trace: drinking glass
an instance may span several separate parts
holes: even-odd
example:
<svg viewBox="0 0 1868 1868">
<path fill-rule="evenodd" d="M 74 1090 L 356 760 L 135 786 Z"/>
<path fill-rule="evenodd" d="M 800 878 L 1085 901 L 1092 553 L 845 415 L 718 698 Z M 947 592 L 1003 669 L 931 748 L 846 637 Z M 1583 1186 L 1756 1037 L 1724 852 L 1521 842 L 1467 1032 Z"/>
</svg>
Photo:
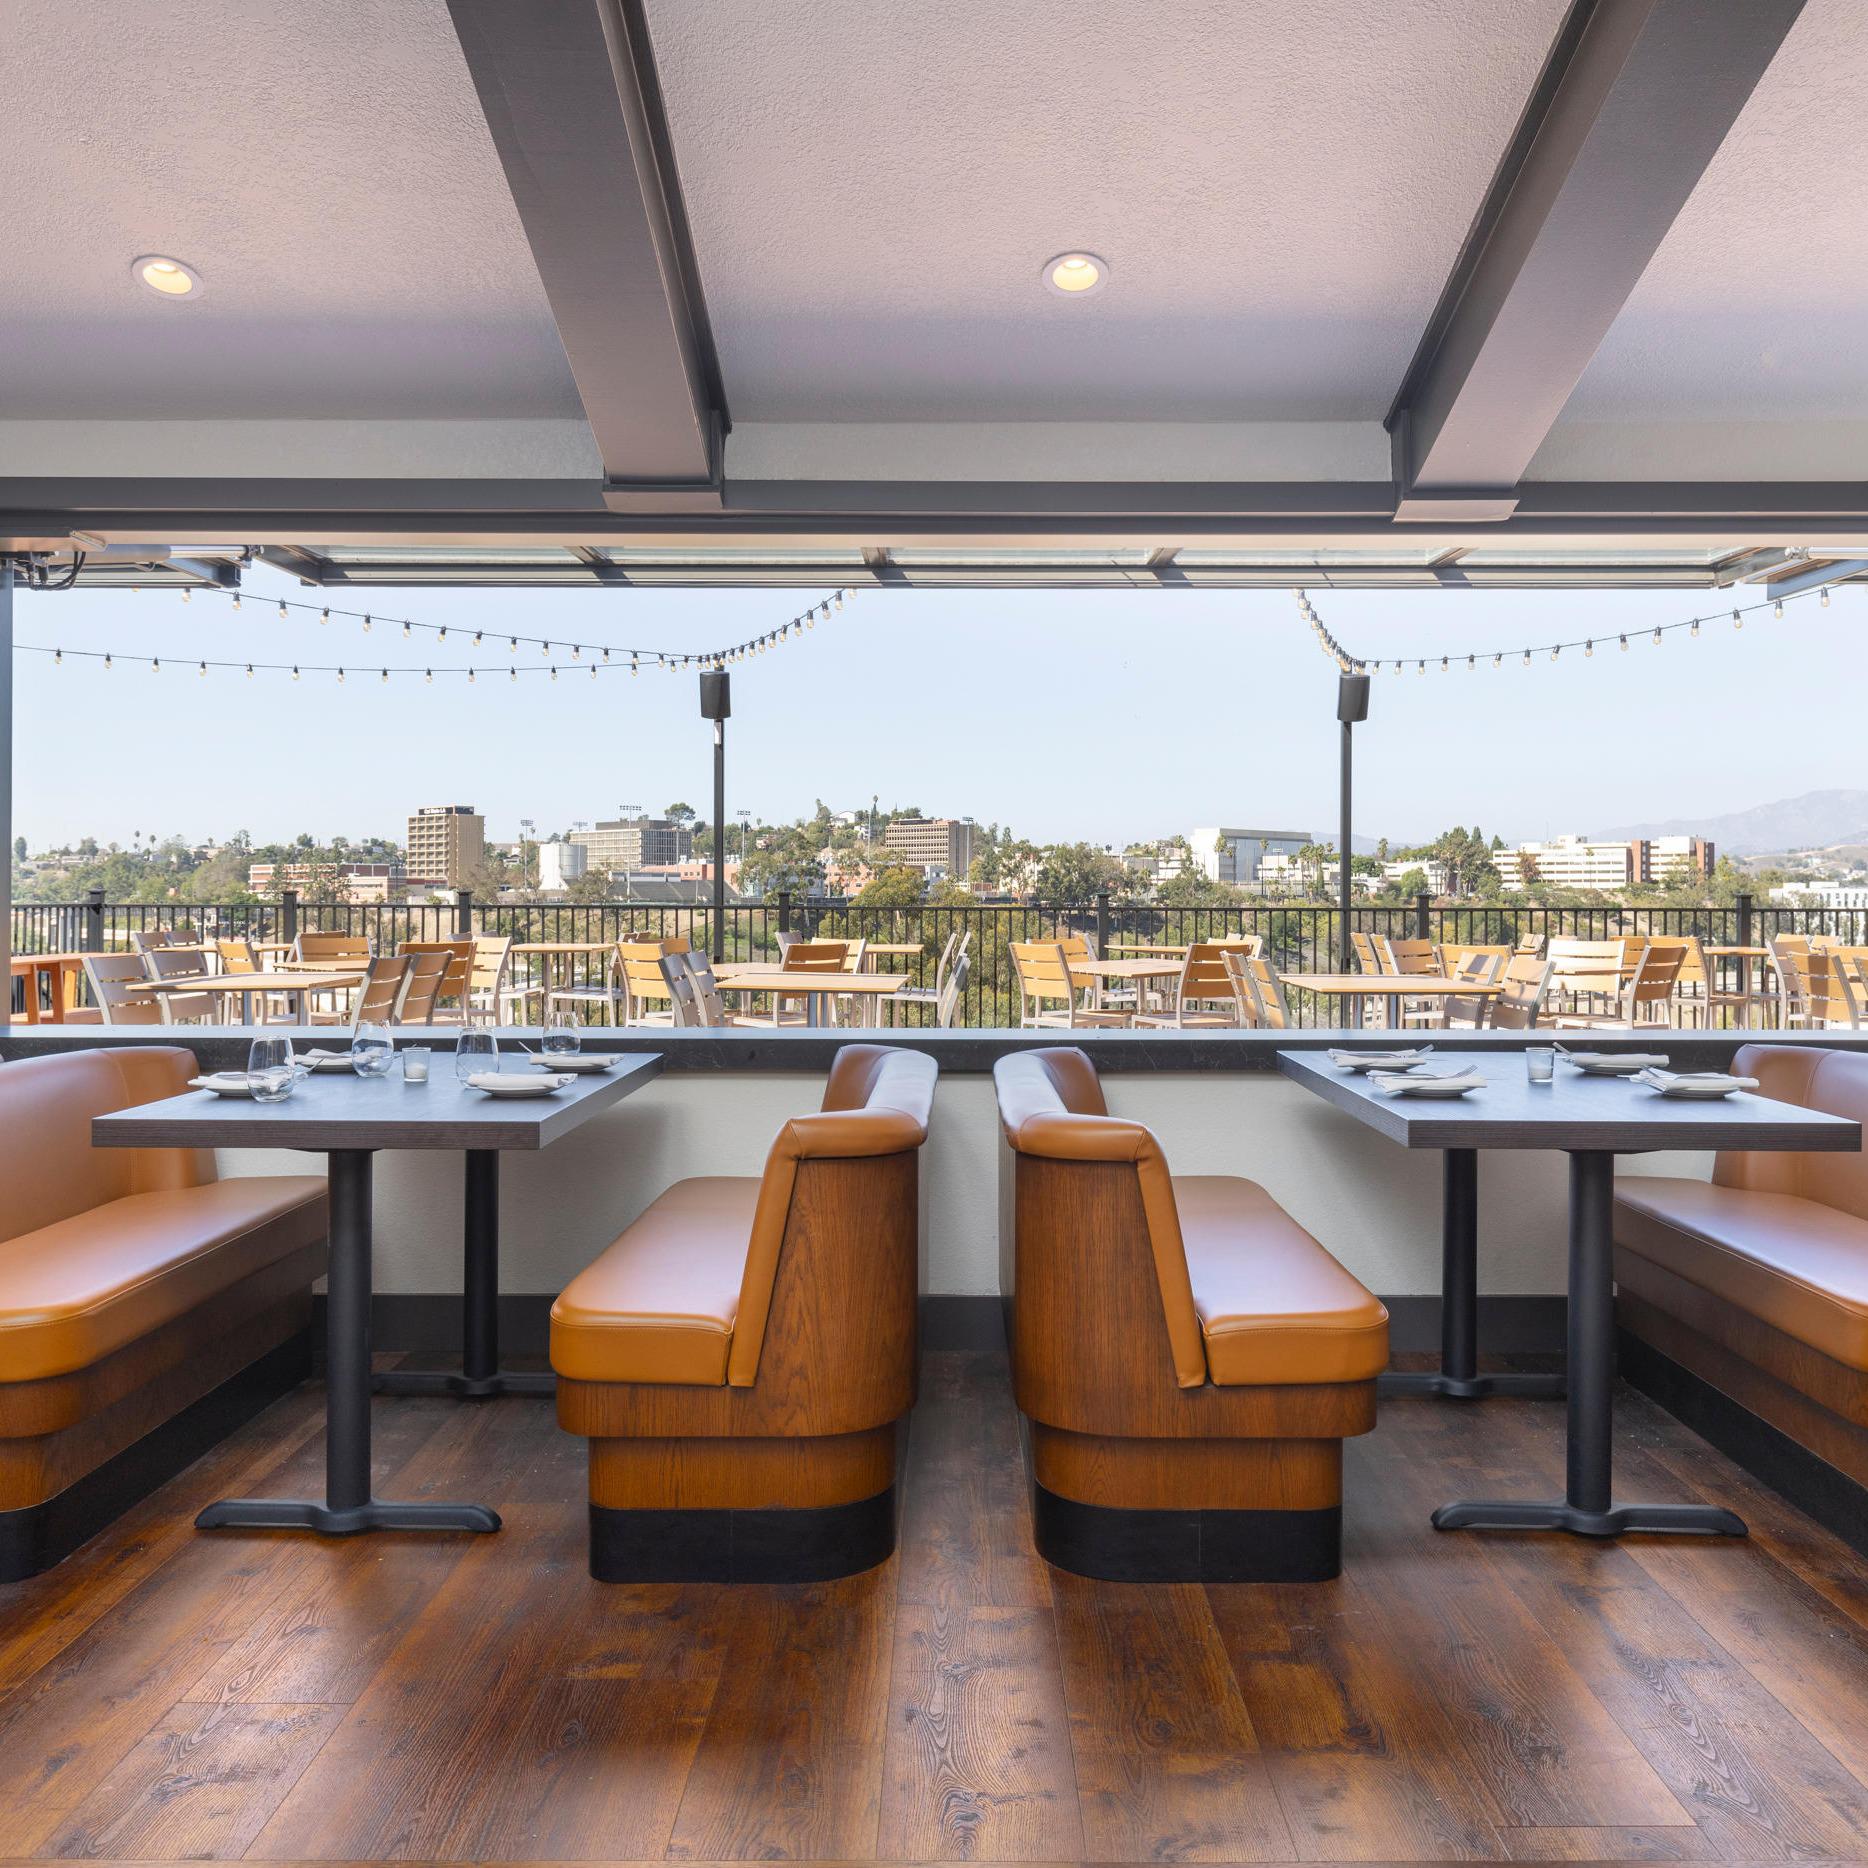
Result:
<svg viewBox="0 0 1868 1868">
<path fill-rule="evenodd" d="M 250 1044 L 247 1071 L 248 1088 L 254 1100 L 266 1103 L 282 1102 L 292 1094 L 296 1081 L 291 1040 L 280 1036 L 256 1039 Z"/>
<path fill-rule="evenodd" d="M 407 1046 L 402 1053 L 404 1080 L 410 1083 L 427 1083 L 429 1075 L 431 1054 L 430 1047 L 423 1045 Z"/>
<path fill-rule="evenodd" d="M 394 1053 L 393 1041 L 388 1027 L 382 1024 L 360 1023 L 354 1030 L 350 1048 L 351 1067 L 359 1077 L 376 1078 L 385 1076 L 390 1068 Z"/>
<path fill-rule="evenodd" d="M 1528 1080 L 1534 1084 L 1547 1084 L 1553 1081 L 1556 1052 L 1551 1047 L 1531 1047 L 1524 1052 Z"/>
<path fill-rule="evenodd" d="M 455 1072 L 457 1079 L 464 1082 L 472 1075 L 498 1070 L 497 1040 L 494 1033 L 486 1030 L 464 1029 L 458 1038 L 455 1051 Z"/>
<path fill-rule="evenodd" d="M 542 1051 L 547 1056 L 575 1055 L 579 1050 L 581 1042 L 579 1026 L 570 1011 L 562 1006 L 548 1010 L 543 1030 Z"/>
</svg>

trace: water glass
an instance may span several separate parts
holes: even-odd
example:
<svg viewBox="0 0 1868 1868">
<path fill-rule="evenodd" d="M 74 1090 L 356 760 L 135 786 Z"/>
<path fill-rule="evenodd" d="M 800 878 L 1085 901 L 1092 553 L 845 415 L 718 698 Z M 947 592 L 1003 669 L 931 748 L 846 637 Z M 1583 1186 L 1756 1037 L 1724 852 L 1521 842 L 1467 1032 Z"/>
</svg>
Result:
<svg viewBox="0 0 1868 1868">
<path fill-rule="evenodd" d="M 1533 1047 L 1527 1049 L 1524 1054 L 1528 1081 L 1534 1084 L 1550 1084 L 1553 1080 L 1556 1054 L 1554 1049 L 1549 1047 Z"/>
<path fill-rule="evenodd" d="M 424 1045 L 408 1046 L 401 1052 L 405 1082 L 423 1084 L 428 1081 L 431 1056 L 431 1048 Z"/>
<path fill-rule="evenodd" d="M 362 1078 L 379 1078 L 387 1075 L 394 1055 L 393 1041 L 388 1027 L 382 1024 L 360 1023 L 354 1030 L 350 1048 L 350 1062 L 355 1073 Z"/>
<path fill-rule="evenodd" d="M 254 1040 L 248 1049 L 247 1080 L 250 1093 L 255 1101 L 266 1103 L 281 1102 L 291 1095 L 296 1083 L 292 1044 L 288 1038 L 268 1037 Z"/>
<path fill-rule="evenodd" d="M 498 1067 L 497 1039 L 494 1033 L 486 1030 L 464 1029 L 458 1038 L 455 1051 L 455 1072 L 457 1079 L 464 1082 L 472 1075 L 495 1071 Z"/>
<path fill-rule="evenodd" d="M 574 1055 L 579 1051 L 581 1042 L 579 1026 L 570 1012 L 561 1006 L 548 1010 L 542 1036 L 542 1051 L 547 1057 Z"/>
</svg>

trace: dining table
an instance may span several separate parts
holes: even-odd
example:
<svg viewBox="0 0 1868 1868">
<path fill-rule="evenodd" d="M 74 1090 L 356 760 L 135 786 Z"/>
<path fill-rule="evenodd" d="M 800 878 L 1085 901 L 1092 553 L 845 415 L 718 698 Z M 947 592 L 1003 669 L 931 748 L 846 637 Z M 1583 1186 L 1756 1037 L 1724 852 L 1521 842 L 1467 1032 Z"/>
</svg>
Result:
<svg viewBox="0 0 1868 1868">
<path fill-rule="evenodd" d="M 874 971 L 877 960 L 883 958 L 902 959 L 920 957 L 925 953 L 925 942 L 864 942 L 863 965 L 866 970 Z"/>
<path fill-rule="evenodd" d="M 83 954 L 75 951 L 12 956 L 9 977 L 23 981 L 24 1023 L 65 1023 L 69 1014 L 78 1008 L 83 974 Z"/>
<path fill-rule="evenodd" d="M 1744 1002 L 1741 1008 L 1740 1024 L 1748 1026 L 1750 1022 L 1750 1008 L 1753 997 L 1754 968 L 1771 963 L 1774 957 L 1768 946 L 1745 943 L 1704 945 L 1702 951 L 1708 960 L 1734 959 L 1738 962 L 1739 990 Z"/>
<path fill-rule="evenodd" d="M 330 1206 L 330 1245 L 326 1313 L 326 1465 L 324 1499 L 240 1498 L 211 1503 L 195 1519 L 200 1528 L 265 1528 L 343 1534 L 381 1530 L 499 1530 L 498 1512 L 480 1503 L 378 1500 L 372 1495 L 371 1394 L 453 1392 L 466 1399 L 515 1390 L 497 1368 L 498 1165 L 502 1152 L 539 1152 L 645 1086 L 662 1070 L 659 1053 L 619 1056 L 608 1072 L 580 1074 L 552 1094 L 518 1099 L 494 1096 L 457 1079 L 451 1056 L 442 1053 L 425 1081 L 409 1081 L 399 1070 L 375 1079 L 337 1072 L 306 1075 L 287 1099 L 273 1104 L 201 1090 L 94 1117 L 91 1140 L 98 1147 L 291 1149 L 325 1154 Z M 378 1152 L 438 1151 L 464 1154 L 466 1166 L 465 1252 L 468 1361 L 459 1384 L 434 1374 L 412 1384 L 372 1377 L 373 1167 Z M 541 1375 L 535 1391 L 550 1392 L 551 1376 Z"/>
<path fill-rule="evenodd" d="M 253 997 L 275 995 L 291 999 L 293 1016 L 300 1024 L 308 1022 L 306 1000 L 310 993 L 352 990 L 364 984 L 368 974 L 355 970 L 301 967 L 244 973 L 207 973 L 172 976 L 166 979 L 128 982 L 120 988 L 125 994 L 159 999 L 208 993 L 241 999 L 241 1024 L 253 1023 Z"/>
<path fill-rule="evenodd" d="M 1745 1522 L 1729 1509 L 1709 1505 L 1620 1503 L 1613 1499 L 1612 1440 L 1615 1363 L 1613 1208 L 1616 1156 L 1660 1150 L 1859 1151 L 1863 1128 L 1853 1120 L 1740 1091 L 1718 1099 L 1671 1098 L 1625 1075 L 1591 1075 L 1563 1062 L 1550 1083 L 1531 1083 L 1521 1052 L 1496 1050 L 1445 1054 L 1476 1066 L 1484 1082 L 1455 1099 L 1391 1095 L 1367 1074 L 1336 1065 L 1325 1050 L 1279 1050 L 1280 1072 L 1351 1118 L 1407 1149 L 1443 1151 L 1446 1196 L 1443 1212 L 1443 1382 L 1425 1384 L 1427 1391 L 1466 1401 L 1500 1393 L 1538 1392 L 1476 1371 L 1477 1159 L 1482 1150 L 1550 1150 L 1567 1154 L 1569 1165 L 1567 1353 L 1563 1385 L 1567 1409 L 1566 1490 L 1561 1501 L 1461 1500 L 1441 1506 L 1431 1517 L 1436 1530 L 1563 1531 L 1600 1538 L 1641 1531 L 1745 1536 Z"/>
<path fill-rule="evenodd" d="M 1375 998 L 1386 1000 L 1388 1025 L 1399 1026 L 1401 999 L 1411 997 L 1442 999 L 1457 997 L 1494 998 L 1504 990 L 1503 982 L 1479 983 L 1442 974 L 1352 974 L 1309 972 L 1291 972 L 1278 975 L 1284 987 L 1334 997 L 1346 1002 L 1351 1012 L 1350 1028 L 1362 1026 L 1364 1004 Z"/>
<path fill-rule="evenodd" d="M 876 1023 L 881 1002 L 910 983 L 906 973 L 831 972 L 816 969 L 792 971 L 775 962 L 728 963 L 728 970 L 715 979 L 719 991 L 742 993 L 768 992 L 805 1000 L 807 1026 L 829 1025 L 830 1002 L 842 995 L 865 1002 L 865 1023 Z"/>
</svg>

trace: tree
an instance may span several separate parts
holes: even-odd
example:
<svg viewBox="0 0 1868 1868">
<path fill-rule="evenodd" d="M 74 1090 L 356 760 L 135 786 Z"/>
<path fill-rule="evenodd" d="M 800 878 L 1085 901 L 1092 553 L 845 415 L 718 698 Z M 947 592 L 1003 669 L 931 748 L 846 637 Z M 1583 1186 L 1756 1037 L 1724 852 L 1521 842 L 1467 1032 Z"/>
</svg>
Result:
<svg viewBox="0 0 1868 1868">
<path fill-rule="evenodd" d="M 853 906 L 890 909 L 914 907 L 921 905 L 925 878 L 921 870 L 904 862 L 890 861 L 879 864 L 869 880 L 853 899 Z"/>
<path fill-rule="evenodd" d="M 1126 869 L 1116 858 L 1086 842 L 1053 845 L 1044 852 L 1036 877 L 1036 893 L 1048 903 L 1086 904 L 1102 893 L 1129 893 L 1132 878 Z"/>
<path fill-rule="evenodd" d="M 691 828 L 695 825 L 697 814 L 692 806 L 684 802 L 678 801 L 665 806 L 663 817 L 678 827 Z"/>
<path fill-rule="evenodd" d="M 1434 841 L 1428 852 L 1430 859 L 1441 866 L 1445 874 L 1446 892 L 1456 898 L 1497 888 L 1500 882 L 1499 870 L 1481 830 L 1476 825 L 1470 830 L 1455 825 Z"/>
<path fill-rule="evenodd" d="M 28 844 L 26 838 L 23 834 L 16 837 L 14 841 L 14 855 L 16 860 L 23 864 L 28 859 Z"/>
<path fill-rule="evenodd" d="M 1200 870 L 1184 870 L 1160 883 L 1154 894 L 1155 903 L 1169 907 L 1205 907 L 1237 904 L 1242 898 L 1239 891 L 1210 877 Z"/>
</svg>

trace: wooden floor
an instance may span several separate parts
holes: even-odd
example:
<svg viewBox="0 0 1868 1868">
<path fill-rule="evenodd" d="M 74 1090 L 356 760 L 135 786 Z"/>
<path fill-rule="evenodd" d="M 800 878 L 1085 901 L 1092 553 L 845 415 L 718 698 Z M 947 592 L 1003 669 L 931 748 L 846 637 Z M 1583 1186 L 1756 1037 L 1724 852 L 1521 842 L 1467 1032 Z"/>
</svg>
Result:
<svg viewBox="0 0 1868 1868">
<path fill-rule="evenodd" d="M 1561 1408 L 1532 1402 L 1396 1403 L 1349 1453 L 1347 1570 L 1339 1583 L 1283 1587 L 1107 1586 L 1049 1571 L 1031 1552 L 1017 1435 L 1001 1357 L 931 1356 L 912 1440 L 901 1554 L 876 1573 L 813 1588 L 601 1587 L 585 1575 L 582 1446 L 557 1432 L 548 1402 L 378 1401 L 379 1486 L 385 1495 L 483 1498 L 507 1514 L 498 1537 L 379 1537 L 327 1543 L 273 1534 L 195 1533 L 190 1515 L 215 1495 L 315 1489 L 321 1443 L 316 1392 L 283 1403 L 54 1573 L 0 1593 L 0 1856 L 114 1861 L 246 1857 L 275 1860 L 1810 1861 L 1868 1859 L 1868 1566 L 1637 1397 L 1625 1397 L 1617 1452 L 1627 1493 L 1728 1501 L 1755 1527 L 1747 1545 L 1632 1540 L 1620 1546 L 1431 1532 L 1427 1512 L 1447 1496 L 1560 1490 Z"/>
</svg>

